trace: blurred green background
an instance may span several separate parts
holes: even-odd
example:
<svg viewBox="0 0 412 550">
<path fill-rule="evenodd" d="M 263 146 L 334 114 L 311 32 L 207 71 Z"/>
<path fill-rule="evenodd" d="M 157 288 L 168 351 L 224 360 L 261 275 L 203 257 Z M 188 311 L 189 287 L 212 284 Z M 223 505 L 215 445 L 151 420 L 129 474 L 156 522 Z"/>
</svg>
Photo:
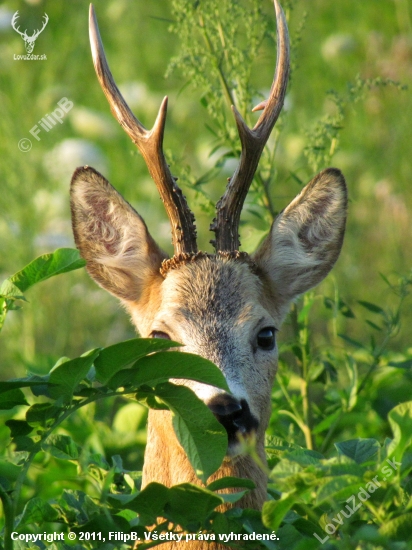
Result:
<svg viewBox="0 0 412 550">
<path fill-rule="evenodd" d="M 145 218 L 151 232 L 163 248 L 172 253 L 169 226 L 158 195 L 140 155 L 112 117 L 95 76 L 88 43 L 88 1 L 10 0 L 0 3 L 0 274 L 4 279 L 38 255 L 61 246 L 72 246 L 68 192 L 71 174 L 78 165 L 90 164 L 102 172 Z M 297 0 L 286 4 L 294 55 L 292 76 L 277 154 L 278 182 L 272 191 L 275 208 L 280 210 L 301 190 L 296 177 L 306 182 L 315 175 L 304 154 L 309 134 L 323 116 L 333 115 L 335 106 L 328 91 L 333 89 L 342 97 L 347 97 L 349 83 L 355 83 L 357 77 L 390 79 L 410 87 L 412 76 L 412 6 L 408 0 L 348 0 L 339 3 L 328 0 Z M 343 300 L 352 306 L 360 299 L 383 305 L 389 300 L 388 290 L 379 273 L 392 280 L 411 271 L 412 240 L 410 164 L 412 104 L 411 91 L 394 85 L 374 86 L 360 101 L 347 103 L 338 148 L 331 163 L 345 172 L 350 194 L 349 217 L 344 249 L 334 271 L 317 292 L 333 296 L 336 283 Z M 214 165 L 209 153 L 213 146 L 206 110 L 201 106 L 201 90 L 192 90 L 189 83 L 177 73 L 164 79 L 171 57 L 179 52 L 179 38 L 168 31 L 172 21 L 169 1 L 96 0 L 95 6 L 108 59 L 116 80 L 133 110 L 144 124 L 151 127 L 163 95 L 169 95 L 169 110 L 165 140 L 165 151 L 173 151 L 173 173 L 179 175 L 178 162 L 192 166 L 192 173 L 200 176 Z M 84 271 L 51 280 L 30 292 L 23 311 L 9 314 L 0 344 L 0 379 L 23 375 L 26 368 L 44 374 L 62 354 L 73 357 L 89 349 L 132 337 L 133 329 L 117 301 L 91 282 Z M 36 42 L 33 54 L 46 54 L 47 61 L 16 61 L 13 56 L 25 53 L 23 40 L 10 26 L 11 17 L 18 9 L 20 30 L 40 28 L 44 12 L 49 15 L 49 23 Z M 63 96 L 75 104 L 71 112 L 48 132 L 41 130 L 38 142 L 30 134 L 30 129 L 54 109 Z M 275 54 L 265 42 L 253 77 L 255 86 L 266 92 L 272 79 Z M 249 252 L 267 227 L 246 212 L 247 224 L 242 227 L 243 247 Z M 210 251 L 208 225 L 210 221 L 194 202 L 194 191 L 182 185 L 198 217 L 200 247 Z M 408 353 L 412 312 L 406 309 L 402 330 L 392 344 L 395 349 Z M 204 189 L 215 201 L 222 192 L 232 164 Z M 325 312 L 319 311 L 319 320 L 313 324 L 319 346 L 329 337 Z M 367 338 L 356 318 L 340 328 L 358 339 Z M 18 144 L 22 138 L 30 138 L 33 146 L 29 152 L 19 151 Z M 265 0 L 265 10 L 274 11 L 270 1 Z"/>
</svg>

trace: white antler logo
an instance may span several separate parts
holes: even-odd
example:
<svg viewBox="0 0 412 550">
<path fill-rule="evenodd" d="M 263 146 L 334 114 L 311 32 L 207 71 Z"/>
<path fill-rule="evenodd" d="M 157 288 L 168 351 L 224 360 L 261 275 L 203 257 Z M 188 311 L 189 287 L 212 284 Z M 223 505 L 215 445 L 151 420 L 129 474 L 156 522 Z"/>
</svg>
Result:
<svg viewBox="0 0 412 550">
<path fill-rule="evenodd" d="M 19 27 L 16 27 L 16 23 L 19 16 L 17 10 L 12 19 L 11 24 L 14 30 L 21 35 L 24 41 L 27 53 L 32 53 L 35 45 L 35 42 L 37 38 L 47 25 L 49 18 L 45 12 L 44 16 L 44 20 L 43 25 L 41 29 L 33 32 L 32 36 L 27 36 L 27 28 L 24 32 L 20 32 Z"/>
</svg>

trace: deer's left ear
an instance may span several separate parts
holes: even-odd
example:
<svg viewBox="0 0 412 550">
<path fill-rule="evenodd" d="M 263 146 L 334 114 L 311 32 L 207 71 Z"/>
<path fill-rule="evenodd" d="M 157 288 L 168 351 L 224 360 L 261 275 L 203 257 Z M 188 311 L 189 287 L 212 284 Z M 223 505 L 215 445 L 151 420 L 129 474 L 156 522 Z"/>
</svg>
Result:
<svg viewBox="0 0 412 550">
<path fill-rule="evenodd" d="M 280 307 L 284 306 L 296 297 L 318 284 L 329 272 L 338 258 L 342 245 L 345 228 L 347 204 L 347 193 L 345 181 L 340 171 L 330 167 L 316 176 L 275 220 L 268 235 L 253 257 L 267 278 L 277 303 Z"/>
</svg>

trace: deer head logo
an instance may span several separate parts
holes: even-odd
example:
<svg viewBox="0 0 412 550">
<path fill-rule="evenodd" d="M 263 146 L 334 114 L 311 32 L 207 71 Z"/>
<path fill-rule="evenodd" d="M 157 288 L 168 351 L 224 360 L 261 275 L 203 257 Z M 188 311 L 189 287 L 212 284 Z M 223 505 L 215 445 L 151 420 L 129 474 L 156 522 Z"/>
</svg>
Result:
<svg viewBox="0 0 412 550">
<path fill-rule="evenodd" d="M 39 30 L 35 30 L 31 36 L 27 36 L 27 29 L 23 32 L 19 31 L 20 27 L 16 27 L 16 23 L 19 16 L 17 10 L 12 19 L 11 24 L 13 28 L 17 33 L 21 35 L 24 41 L 27 53 L 32 53 L 35 45 L 35 42 L 37 38 L 47 25 L 49 19 L 46 13 L 44 15 L 43 27 Z"/>
</svg>

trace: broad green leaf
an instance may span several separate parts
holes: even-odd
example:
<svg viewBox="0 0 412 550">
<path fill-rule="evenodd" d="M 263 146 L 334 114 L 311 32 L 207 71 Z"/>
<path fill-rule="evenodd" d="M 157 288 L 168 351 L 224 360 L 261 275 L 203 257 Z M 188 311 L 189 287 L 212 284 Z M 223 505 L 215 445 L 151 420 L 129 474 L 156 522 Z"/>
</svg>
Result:
<svg viewBox="0 0 412 550">
<path fill-rule="evenodd" d="M 164 508 L 169 499 L 169 489 L 163 485 L 156 482 L 151 482 L 142 491 L 129 502 L 127 504 L 127 508 L 136 512 L 141 516 L 143 521 L 148 524 L 153 523 L 162 515 Z"/>
<path fill-rule="evenodd" d="M 88 352 L 80 357 L 67 361 L 55 368 L 51 371 L 49 380 L 50 386 L 50 396 L 56 399 L 60 397 L 66 402 L 72 399 L 74 391 L 78 385 L 86 376 L 95 359 L 99 355 L 100 351 L 99 348 Z"/>
<path fill-rule="evenodd" d="M 343 442 L 335 443 L 335 446 L 339 453 L 349 457 L 359 464 L 361 464 L 369 460 L 378 453 L 380 449 L 380 445 L 378 441 L 372 438 L 360 438 L 358 439 L 348 440 Z"/>
<path fill-rule="evenodd" d="M 5 478 L 9 482 L 15 482 L 22 469 L 22 467 L 14 464 L 6 460 L 0 460 L 0 478 Z"/>
<path fill-rule="evenodd" d="M 18 525 L 21 529 L 25 526 L 34 523 L 42 524 L 45 522 L 50 522 L 56 520 L 58 516 L 58 513 L 49 503 L 38 497 L 35 497 L 28 501 L 24 509 Z"/>
<path fill-rule="evenodd" d="M 156 396 L 166 403 L 172 412 L 172 422 L 177 438 L 184 449 L 198 477 L 205 483 L 210 476 L 220 467 L 227 450 L 228 443 L 226 430 L 217 420 L 209 409 L 191 390 L 184 386 L 175 385 L 168 383 L 164 383 L 157 386 L 155 390 Z"/>
<path fill-rule="evenodd" d="M 114 388 L 131 386 L 135 388 L 143 385 L 154 386 L 161 382 L 164 382 L 172 378 L 193 380 L 218 387 L 230 392 L 223 374 L 216 365 L 200 356 L 193 354 L 182 352 L 169 352 L 163 351 L 143 358 L 136 362 L 132 369 L 121 370 L 109 380 L 108 386 Z"/>
<path fill-rule="evenodd" d="M 304 466 L 315 465 L 319 465 L 321 460 L 323 459 L 323 456 L 315 451 L 311 450 L 303 449 L 295 449 L 285 453 L 284 456 L 287 460 L 291 461 L 296 462 L 300 465 Z"/>
<path fill-rule="evenodd" d="M 12 389 L 8 391 L 0 393 L 0 410 L 7 410 L 19 405 L 28 405 L 25 397 L 21 389 Z"/>
<path fill-rule="evenodd" d="M 108 380 L 114 376 L 120 370 L 137 361 L 148 354 L 173 347 L 181 346 L 181 344 L 168 340 L 157 338 L 137 338 L 115 344 L 102 350 L 95 362 L 96 374 L 96 379 L 103 384 L 106 384 Z"/>
<path fill-rule="evenodd" d="M 270 529 L 276 531 L 279 527 L 286 514 L 291 508 L 297 500 L 297 494 L 290 494 L 279 500 L 275 501 L 268 501 L 264 503 L 262 510 L 262 520 L 264 525 Z"/>
<path fill-rule="evenodd" d="M 197 529 L 199 526 L 213 510 L 223 502 L 223 498 L 206 489 L 187 483 L 168 488 L 156 482 L 152 482 L 143 489 L 137 496 L 125 503 L 125 507 L 138 513 L 140 517 L 140 521 L 147 524 L 154 523 L 158 517 L 167 517 L 171 522 L 179 523 L 183 526 L 189 528 Z M 109 498 L 117 497 L 119 495 L 111 495 Z"/>
<path fill-rule="evenodd" d="M 9 299 L 16 300 L 16 299 L 25 300 L 23 295 L 21 289 L 19 288 L 8 279 L 4 281 L 0 287 L 0 297 L 5 299 Z"/>
<path fill-rule="evenodd" d="M 62 248 L 51 253 L 43 255 L 34 260 L 20 271 L 13 275 L 8 280 L 16 286 L 22 292 L 24 292 L 34 285 L 51 277 L 84 267 L 86 264 L 76 249 Z"/>
<path fill-rule="evenodd" d="M 31 426 L 35 426 L 39 425 L 45 427 L 50 420 L 57 418 L 62 408 L 57 407 L 53 404 L 49 403 L 37 403 L 30 407 L 26 412 L 26 420 Z"/>
<path fill-rule="evenodd" d="M 6 381 L 0 382 L 0 393 L 7 392 L 13 389 L 17 388 L 43 386 L 47 384 L 48 380 L 48 376 L 45 377 L 41 376 L 34 375 L 23 378 L 13 379 Z"/>
<path fill-rule="evenodd" d="M 223 499 L 211 491 L 204 488 L 187 483 L 183 484 L 177 485 L 169 489 L 169 500 L 166 512 L 166 517 L 170 520 L 181 525 L 188 530 L 197 530 L 214 509 L 222 503 Z"/>
<path fill-rule="evenodd" d="M 34 444 L 35 444 L 33 439 L 29 437 L 22 435 L 18 435 L 20 436 L 16 436 L 13 438 L 13 442 L 15 445 L 15 451 L 21 452 L 22 451 L 29 451 L 33 448 Z"/>
<path fill-rule="evenodd" d="M 5 423 L 8 427 L 9 428 L 11 433 L 11 437 L 22 436 L 28 435 L 33 429 L 26 421 L 20 420 L 10 419 L 5 422 Z"/>
<path fill-rule="evenodd" d="M 77 460 L 80 454 L 80 448 L 69 436 L 56 434 L 53 434 L 48 437 L 46 442 L 42 446 L 43 450 L 50 453 L 54 457 L 64 460 Z"/>
<path fill-rule="evenodd" d="M 387 536 L 396 541 L 410 541 L 411 534 L 412 518 L 412 512 L 408 512 L 397 517 L 391 520 L 385 522 L 379 529 L 379 533 L 382 535 Z"/>
<path fill-rule="evenodd" d="M 357 494 L 359 490 L 364 483 L 362 478 L 354 475 L 343 475 L 333 478 L 323 478 L 322 482 L 325 483 L 317 490 L 316 503 L 319 505 L 331 499 L 342 501 L 340 500 L 345 500 L 354 494 Z"/>
<path fill-rule="evenodd" d="M 228 488 L 240 488 L 255 489 L 255 483 L 250 479 L 240 478 L 230 476 L 224 477 L 214 481 L 207 486 L 207 490 L 216 491 Z"/>
<path fill-rule="evenodd" d="M 271 478 L 276 479 L 285 479 L 290 477 L 294 477 L 302 471 L 302 467 L 297 462 L 286 459 L 283 459 L 274 467 L 271 474 Z"/>
<path fill-rule="evenodd" d="M 390 454 L 397 446 L 402 453 L 404 448 L 412 435 L 412 401 L 405 402 L 398 405 L 389 412 L 388 418 L 392 431 L 394 435 L 394 439 L 388 451 Z"/>
</svg>

